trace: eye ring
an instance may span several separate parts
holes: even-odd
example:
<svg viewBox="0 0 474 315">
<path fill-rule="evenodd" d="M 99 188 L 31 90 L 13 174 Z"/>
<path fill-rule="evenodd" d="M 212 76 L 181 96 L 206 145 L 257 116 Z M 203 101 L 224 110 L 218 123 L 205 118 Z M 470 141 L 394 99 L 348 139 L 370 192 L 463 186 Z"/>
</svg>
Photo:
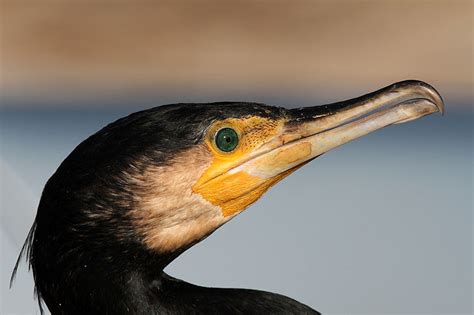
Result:
<svg viewBox="0 0 474 315">
<path fill-rule="evenodd" d="M 238 146 L 239 142 L 239 136 L 237 132 L 232 128 L 228 127 L 224 127 L 217 131 L 215 135 L 214 140 L 216 147 L 221 151 L 227 153 L 234 151 L 237 146 Z"/>
</svg>

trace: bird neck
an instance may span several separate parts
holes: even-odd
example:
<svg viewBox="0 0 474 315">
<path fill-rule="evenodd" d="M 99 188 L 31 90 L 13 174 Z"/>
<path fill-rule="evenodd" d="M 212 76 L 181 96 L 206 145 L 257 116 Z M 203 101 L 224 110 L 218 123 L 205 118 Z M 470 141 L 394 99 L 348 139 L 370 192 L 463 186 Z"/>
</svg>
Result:
<svg viewBox="0 0 474 315">
<path fill-rule="evenodd" d="M 160 298 L 163 294 L 161 289 L 163 281 L 163 272 L 160 270 L 145 273 L 138 271 L 125 270 L 119 273 L 100 274 L 92 270 L 90 272 L 86 271 L 77 278 L 71 278 L 69 285 L 64 283 L 48 291 L 44 290 L 42 296 L 52 314 L 155 314 L 156 310 L 160 308 Z"/>
<path fill-rule="evenodd" d="M 80 272 L 66 273 L 70 276 L 60 275 L 61 279 L 50 286 L 46 283 L 37 283 L 41 288 L 43 298 L 52 314 L 166 314 L 170 313 L 187 314 L 199 313 L 206 314 L 246 313 L 269 314 L 277 313 L 294 314 L 319 314 L 305 305 L 280 295 L 256 290 L 206 288 L 187 283 L 169 276 L 160 268 L 153 268 L 140 262 L 135 268 L 126 267 L 119 269 L 113 265 L 100 267 L 91 265 Z M 54 281 L 55 274 L 49 274 L 48 279 Z"/>
</svg>

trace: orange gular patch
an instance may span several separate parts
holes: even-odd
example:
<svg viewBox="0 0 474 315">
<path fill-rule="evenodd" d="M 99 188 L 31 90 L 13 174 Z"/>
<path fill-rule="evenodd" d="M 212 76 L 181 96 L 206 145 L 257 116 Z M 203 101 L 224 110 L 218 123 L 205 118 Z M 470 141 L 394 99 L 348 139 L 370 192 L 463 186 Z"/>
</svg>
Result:
<svg viewBox="0 0 474 315">
<path fill-rule="evenodd" d="M 242 211 L 256 200 L 273 185 L 296 169 L 288 170 L 271 178 L 266 178 L 243 171 L 236 171 L 235 168 L 249 160 L 257 154 L 257 150 L 264 144 L 269 142 L 281 135 L 283 130 L 284 119 L 274 120 L 258 117 L 249 117 L 241 119 L 229 119 L 217 122 L 209 128 L 205 142 L 213 155 L 213 161 L 193 187 L 193 191 L 201 195 L 204 199 L 221 208 L 224 217 L 232 216 Z M 231 152 L 222 152 L 216 146 L 214 137 L 221 128 L 233 128 L 239 136 L 239 145 Z"/>
<path fill-rule="evenodd" d="M 231 174 L 227 173 L 220 176 L 198 187 L 193 189 L 211 203 L 220 207 L 224 218 L 238 214 L 258 199 L 272 186 L 291 173 L 299 167 L 298 166 L 269 179 L 266 179 L 251 175 L 244 172 L 239 172 Z"/>
</svg>

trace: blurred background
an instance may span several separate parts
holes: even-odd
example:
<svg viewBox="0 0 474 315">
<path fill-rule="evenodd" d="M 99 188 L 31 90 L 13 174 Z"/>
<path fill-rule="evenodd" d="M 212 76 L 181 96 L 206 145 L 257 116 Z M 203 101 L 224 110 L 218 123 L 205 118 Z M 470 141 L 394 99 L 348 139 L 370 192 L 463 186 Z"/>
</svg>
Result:
<svg viewBox="0 0 474 315">
<path fill-rule="evenodd" d="M 320 157 L 277 185 L 251 208 L 182 255 L 165 270 L 174 276 L 204 286 L 256 288 L 288 295 L 324 313 L 395 314 L 472 314 L 472 302 L 473 116 L 473 1 L 115 1 L 3 0 L 0 5 L 0 201 L 1 289 L 0 314 L 33 314 L 38 312 L 33 295 L 33 282 L 25 264 L 21 265 L 13 289 L 7 288 L 10 274 L 35 214 L 43 186 L 61 162 L 77 144 L 109 122 L 135 111 L 167 103 L 230 100 L 253 101 L 288 107 L 321 104 L 351 98 L 404 79 L 421 79 L 435 86 L 445 99 L 447 113 L 384 129 Z"/>
</svg>

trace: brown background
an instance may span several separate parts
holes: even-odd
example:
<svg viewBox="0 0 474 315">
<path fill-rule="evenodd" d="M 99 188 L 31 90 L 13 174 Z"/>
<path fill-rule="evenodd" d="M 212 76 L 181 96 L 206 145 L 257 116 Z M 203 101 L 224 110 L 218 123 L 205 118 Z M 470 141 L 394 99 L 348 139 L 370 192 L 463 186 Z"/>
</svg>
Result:
<svg viewBox="0 0 474 315">
<path fill-rule="evenodd" d="M 462 101 L 473 98 L 472 24 L 473 10 L 471 1 L 162 1 L 18 1 L 2 1 L 1 8 L 1 83 L 4 106 L 68 106 L 73 100 L 85 106 L 106 100 L 110 104 L 150 101 L 200 101 L 226 98 L 284 102 L 288 99 L 301 102 L 336 100 L 361 94 L 399 80 L 414 78 L 429 81 L 449 100 Z"/>
</svg>

